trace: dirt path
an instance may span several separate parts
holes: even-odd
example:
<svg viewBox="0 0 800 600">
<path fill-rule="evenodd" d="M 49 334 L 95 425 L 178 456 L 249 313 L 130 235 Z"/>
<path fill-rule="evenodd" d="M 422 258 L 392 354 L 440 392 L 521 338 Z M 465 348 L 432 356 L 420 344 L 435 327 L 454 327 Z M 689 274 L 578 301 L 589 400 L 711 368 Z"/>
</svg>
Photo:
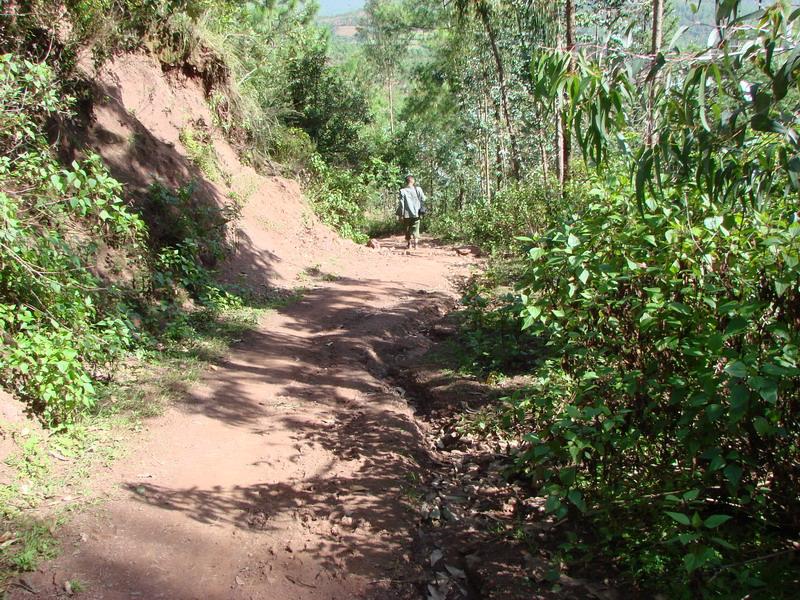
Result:
<svg viewBox="0 0 800 600">
<path fill-rule="evenodd" d="M 426 322 L 444 313 L 455 298 L 454 279 L 467 273 L 468 261 L 450 249 L 426 244 L 410 257 L 400 250 L 401 240 L 395 239 L 380 252 L 360 252 L 340 260 L 337 271 L 343 275 L 310 290 L 302 300 L 265 318 L 259 328 L 239 343 L 225 362 L 209 373 L 185 402 L 155 421 L 129 457 L 115 465 L 109 475 L 112 499 L 77 515 L 62 531 L 62 556 L 27 578 L 39 598 L 63 597 L 63 581 L 76 579 L 87 587 L 78 597 L 96 599 L 292 599 L 419 598 L 411 557 L 415 517 L 409 508 L 408 491 L 423 465 L 424 443 L 409 407 L 385 379 L 387 361 L 416 348 L 415 333 Z M 9 596 L 14 599 L 35 597 L 16 587 Z"/>
</svg>

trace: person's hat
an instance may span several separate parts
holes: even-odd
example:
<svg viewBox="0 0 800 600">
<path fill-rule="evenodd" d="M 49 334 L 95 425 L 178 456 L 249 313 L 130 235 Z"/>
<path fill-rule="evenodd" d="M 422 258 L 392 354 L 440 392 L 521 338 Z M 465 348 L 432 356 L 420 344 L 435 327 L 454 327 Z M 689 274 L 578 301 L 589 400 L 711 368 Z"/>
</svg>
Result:
<svg viewBox="0 0 800 600">
<path fill-rule="evenodd" d="M 415 176 L 413 174 L 409 173 L 407 173 L 404 178 L 406 181 L 410 178 L 414 178 L 415 180 Z"/>
</svg>

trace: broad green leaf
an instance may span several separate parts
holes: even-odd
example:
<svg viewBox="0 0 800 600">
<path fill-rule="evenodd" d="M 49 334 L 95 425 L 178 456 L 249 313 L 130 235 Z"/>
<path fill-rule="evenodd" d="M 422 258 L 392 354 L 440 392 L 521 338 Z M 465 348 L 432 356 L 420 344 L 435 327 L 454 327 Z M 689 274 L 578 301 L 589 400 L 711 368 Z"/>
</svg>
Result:
<svg viewBox="0 0 800 600">
<path fill-rule="evenodd" d="M 785 282 L 775 279 L 774 284 L 777 296 L 779 297 L 783 296 L 786 291 L 792 286 L 792 282 Z"/>
<path fill-rule="evenodd" d="M 700 490 L 698 489 L 694 489 L 684 492 L 682 495 L 683 500 L 690 502 L 694 500 L 699 496 Z"/>
<path fill-rule="evenodd" d="M 665 511 L 665 513 L 677 522 L 683 525 L 690 526 L 691 521 L 687 514 L 675 512 Z"/>
<path fill-rule="evenodd" d="M 723 472 L 728 482 L 733 486 L 738 486 L 740 482 L 743 473 L 743 469 L 737 465 L 733 464 L 728 464 L 723 471 Z"/>
<path fill-rule="evenodd" d="M 714 529 L 718 527 L 726 522 L 733 517 L 726 515 L 713 515 L 704 520 L 704 526 L 710 529 Z"/>
<path fill-rule="evenodd" d="M 749 324 L 747 320 L 738 316 L 731 319 L 727 326 L 725 330 L 725 336 L 731 336 L 736 335 L 746 330 Z"/>
<path fill-rule="evenodd" d="M 760 436 L 764 436 L 768 434 L 772 431 L 772 427 L 767 420 L 763 417 L 759 416 L 753 420 L 753 425 L 756 431 Z"/>
<path fill-rule="evenodd" d="M 540 247 L 538 247 L 529 249 L 529 255 L 530 259 L 535 261 L 538 260 L 546 254 L 546 251 Z"/>
<path fill-rule="evenodd" d="M 738 360 L 734 360 L 727 364 L 725 368 L 725 372 L 732 377 L 741 378 L 746 377 L 748 373 L 746 365 L 742 362 Z"/>
<path fill-rule="evenodd" d="M 576 506 L 580 512 L 585 513 L 587 508 L 584 500 L 580 491 L 573 489 L 568 494 L 568 498 L 572 504 Z"/>
</svg>

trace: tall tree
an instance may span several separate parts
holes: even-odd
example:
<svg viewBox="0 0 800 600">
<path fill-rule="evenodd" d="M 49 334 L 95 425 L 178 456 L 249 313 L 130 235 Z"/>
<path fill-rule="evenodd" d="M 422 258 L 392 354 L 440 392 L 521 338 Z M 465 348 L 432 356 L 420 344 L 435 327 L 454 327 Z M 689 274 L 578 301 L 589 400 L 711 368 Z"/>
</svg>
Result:
<svg viewBox="0 0 800 600">
<path fill-rule="evenodd" d="M 569 127 L 567 120 L 562 116 L 560 119 L 560 124 L 563 129 L 561 148 L 562 154 L 561 163 L 562 167 L 560 175 L 560 182 L 562 185 L 569 179 L 569 175 L 571 155 L 571 143 Z M 575 47 L 575 15 L 574 0 L 565 0 L 565 27 L 566 49 L 568 53 L 573 54 Z M 569 66 L 572 67 L 572 59 Z"/>
<path fill-rule="evenodd" d="M 663 35 L 663 17 L 664 9 L 663 0 L 653 0 L 652 9 L 652 28 L 650 52 L 652 56 L 652 63 L 655 67 L 661 47 Z M 647 126 L 646 137 L 648 146 L 652 146 L 655 141 L 654 123 L 655 117 L 654 113 L 656 82 L 655 79 L 655 73 L 653 73 L 650 83 L 648 94 L 647 117 Z"/>
<path fill-rule="evenodd" d="M 358 35 L 363 44 L 365 55 L 382 77 L 387 90 L 389 109 L 389 119 L 391 134 L 395 134 L 396 92 L 395 86 L 414 33 L 402 3 L 389 0 L 368 0 L 364 9 L 365 14 L 358 28 Z"/>
<path fill-rule="evenodd" d="M 493 20 L 493 10 L 490 0 L 458 0 L 457 4 L 459 12 L 462 16 L 473 15 L 478 18 L 485 32 L 491 50 L 497 77 L 503 115 L 509 140 L 513 176 L 518 180 L 521 176 L 521 165 L 518 139 L 510 106 L 508 86 L 506 71 L 502 55 L 498 44 L 497 33 Z"/>
</svg>

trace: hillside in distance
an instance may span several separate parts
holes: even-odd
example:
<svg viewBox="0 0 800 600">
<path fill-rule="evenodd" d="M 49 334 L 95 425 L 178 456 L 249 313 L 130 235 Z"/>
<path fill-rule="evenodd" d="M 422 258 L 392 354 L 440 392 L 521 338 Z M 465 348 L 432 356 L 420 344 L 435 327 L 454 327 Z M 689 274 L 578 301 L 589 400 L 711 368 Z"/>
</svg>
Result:
<svg viewBox="0 0 800 600">
<path fill-rule="evenodd" d="M 356 36 L 358 23 L 364 17 L 364 10 L 357 10 L 341 14 L 329 16 L 319 16 L 317 20 L 319 24 L 328 27 L 331 31 L 334 37 L 345 38 L 353 38 Z"/>
</svg>

